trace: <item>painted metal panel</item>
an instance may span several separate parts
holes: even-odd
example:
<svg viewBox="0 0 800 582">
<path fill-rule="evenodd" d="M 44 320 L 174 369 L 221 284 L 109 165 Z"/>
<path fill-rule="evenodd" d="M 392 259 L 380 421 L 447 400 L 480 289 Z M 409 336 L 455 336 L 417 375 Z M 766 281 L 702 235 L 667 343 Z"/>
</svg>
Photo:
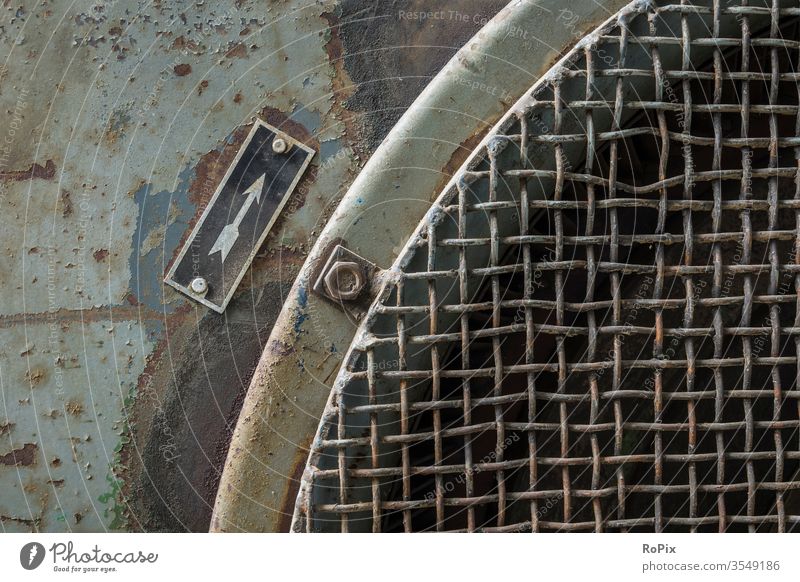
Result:
<svg viewBox="0 0 800 582">
<path fill-rule="evenodd" d="M 0 211 L 4 220 L 0 235 L 0 378 L 4 408 L 0 405 L 0 459 L 0 526 L 0 531 L 98 531 L 106 529 L 205 530 L 232 421 L 280 301 L 304 256 L 319 217 L 351 180 L 357 161 L 341 118 L 349 81 L 332 63 L 328 17 L 338 2 L 265 4 L 258 2 L 166 2 L 132 7 L 122 2 L 20 2 L 0 8 Z M 258 117 L 319 153 L 299 182 L 222 316 L 202 308 L 162 280 Z"/>
</svg>

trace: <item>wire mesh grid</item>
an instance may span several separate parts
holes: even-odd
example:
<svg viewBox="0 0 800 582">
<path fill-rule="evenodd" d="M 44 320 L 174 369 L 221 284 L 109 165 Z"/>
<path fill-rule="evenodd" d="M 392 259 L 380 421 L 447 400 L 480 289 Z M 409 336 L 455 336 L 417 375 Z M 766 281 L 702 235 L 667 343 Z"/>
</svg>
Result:
<svg viewBox="0 0 800 582">
<path fill-rule="evenodd" d="M 292 529 L 299 531 L 788 531 L 800 524 L 800 359 L 800 115 L 798 5 L 729 2 L 631 5 L 578 46 L 505 117 L 446 189 L 391 271 L 393 278 L 373 305 L 334 388 L 311 453 L 298 498 Z"/>
</svg>

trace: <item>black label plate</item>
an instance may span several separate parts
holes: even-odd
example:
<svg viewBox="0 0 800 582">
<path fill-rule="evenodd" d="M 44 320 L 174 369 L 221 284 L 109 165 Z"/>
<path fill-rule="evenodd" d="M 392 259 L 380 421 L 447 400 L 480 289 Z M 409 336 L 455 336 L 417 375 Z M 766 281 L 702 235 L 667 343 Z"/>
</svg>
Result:
<svg viewBox="0 0 800 582">
<path fill-rule="evenodd" d="M 258 119 L 165 278 L 165 282 L 192 298 L 218 312 L 223 312 L 258 250 L 315 153 L 312 149 L 266 123 Z"/>
</svg>

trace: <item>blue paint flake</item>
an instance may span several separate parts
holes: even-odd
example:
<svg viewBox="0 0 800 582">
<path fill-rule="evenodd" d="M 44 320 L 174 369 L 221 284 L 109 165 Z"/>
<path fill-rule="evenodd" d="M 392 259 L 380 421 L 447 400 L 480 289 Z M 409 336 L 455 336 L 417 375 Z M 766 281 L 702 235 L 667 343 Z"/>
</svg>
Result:
<svg viewBox="0 0 800 582">
<path fill-rule="evenodd" d="M 150 184 L 143 184 L 134 194 L 134 199 L 139 209 L 139 217 L 133 239 L 133 246 L 129 262 L 131 279 L 129 287 L 140 303 L 157 310 L 174 311 L 177 305 L 171 306 L 164 301 L 163 279 L 167 264 L 176 251 L 189 222 L 196 213 L 196 207 L 189 199 L 188 189 L 195 176 L 194 168 L 188 166 L 179 173 L 177 186 L 174 191 L 164 190 L 154 193 Z M 140 255 L 142 244 L 153 231 L 166 226 L 162 243 L 147 252 L 144 256 Z M 174 204 L 177 208 L 177 215 L 173 224 L 167 224 L 170 213 L 170 207 Z"/>
</svg>

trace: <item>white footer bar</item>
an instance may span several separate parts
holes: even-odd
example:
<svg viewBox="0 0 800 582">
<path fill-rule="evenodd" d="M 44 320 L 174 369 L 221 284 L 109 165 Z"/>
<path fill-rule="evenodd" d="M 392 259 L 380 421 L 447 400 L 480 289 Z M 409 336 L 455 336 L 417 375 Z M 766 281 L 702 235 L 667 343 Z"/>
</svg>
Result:
<svg viewBox="0 0 800 582">
<path fill-rule="evenodd" d="M 709 534 L 689 535 L 615 534 L 593 535 L 539 534 L 336 535 L 226 534 L 0 534 L 0 570 L 3 580 L 93 579 L 98 580 L 186 580 L 187 576 L 203 580 L 239 581 L 252 579 L 286 582 L 318 578 L 326 582 L 369 582 L 479 580 L 489 582 L 509 580 L 603 580 L 754 580 L 764 582 L 800 579 L 800 538 L 790 534 Z"/>
</svg>

